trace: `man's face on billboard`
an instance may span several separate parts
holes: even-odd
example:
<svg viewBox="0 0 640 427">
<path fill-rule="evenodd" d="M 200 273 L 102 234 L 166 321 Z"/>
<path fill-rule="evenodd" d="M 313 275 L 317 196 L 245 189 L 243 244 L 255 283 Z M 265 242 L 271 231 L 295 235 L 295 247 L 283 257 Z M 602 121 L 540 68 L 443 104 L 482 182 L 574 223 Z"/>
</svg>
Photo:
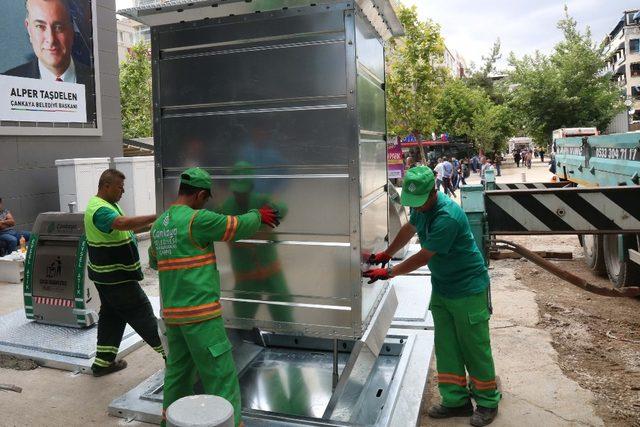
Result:
<svg viewBox="0 0 640 427">
<path fill-rule="evenodd" d="M 66 71 L 70 64 L 74 33 L 69 11 L 62 0 L 28 0 L 26 4 L 27 8 L 27 16 L 25 23 L 35 55 L 43 65 L 58 77 Z"/>
</svg>

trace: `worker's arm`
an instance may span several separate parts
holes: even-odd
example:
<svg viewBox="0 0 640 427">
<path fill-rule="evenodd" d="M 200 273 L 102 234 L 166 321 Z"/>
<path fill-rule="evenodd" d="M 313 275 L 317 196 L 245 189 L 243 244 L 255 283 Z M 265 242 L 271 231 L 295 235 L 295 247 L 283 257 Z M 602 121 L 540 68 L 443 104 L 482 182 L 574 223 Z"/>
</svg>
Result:
<svg viewBox="0 0 640 427">
<path fill-rule="evenodd" d="M 195 215 L 191 223 L 191 236 L 197 246 L 206 247 L 211 241 L 234 241 L 248 238 L 253 236 L 259 230 L 261 223 L 261 216 L 258 210 L 252 210 L 245 214 L 236 216 L 230 215 L 224 215 L 208 210 L 200 210 Z"/>
<path fill-rule="evenodd" d="M 115 210 L 105 207 L 101 207 L 93 214 L 93 222 L 96 227 L 97 228 L 104 233 L 110 233 L 114 230 L 125 231 L 134 231 L 152 224 L 156 217 L 157 216 L 153 215 L 130 217 L 119 215 Z"/>
<path fill-rule="evenodd" d="M 384 252 L 390 257 L 392 257 L 405 246 L 406 246 L 416 233 L 416 229 L 411 223 L 407 222 L 406 224 L 402 226 L 397 235 Z"/>
<path fill-rule="evenodd" d="M 435 254 L 423 248 L 419 252 L 392 268 L 392 277 L 408 274 L 418 269 L 423 266 L 427 265 L 429 261 Z"/>
<path fill-rule="evenodd" d="M 124 216 L 118 216 L 112 223 L 111 228 L 116 230 L 123 231 L 135 231 L 146 227 L 152 224 L 156 220 L 157 216 L 155 215 L 146 215 L 144 216 L 136 216 L 132 217 Z"/>
</svg>

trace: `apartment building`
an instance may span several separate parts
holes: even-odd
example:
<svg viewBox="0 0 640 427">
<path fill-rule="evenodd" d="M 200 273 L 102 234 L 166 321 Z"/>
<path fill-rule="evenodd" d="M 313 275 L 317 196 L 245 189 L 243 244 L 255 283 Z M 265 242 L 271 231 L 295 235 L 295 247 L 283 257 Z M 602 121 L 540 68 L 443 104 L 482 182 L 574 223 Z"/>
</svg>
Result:
<svg viewBox="0 0 640 427">
<path fill-rule="evenodd" d="M 127 54 L 132 46 L 143 40 L 150 43 L 150 29 L 146 26 L 130 19 L 119 16 L 117 18 L 117 37 L 118 55 L 119 63 L 122 63 L 127 60 Z"/>
<path fill-rule="evenodd" d="M 441 65 L 449 69 L 451 74 L 454 78 L 460 78 L 465 77 L 467 68 L 466 62 L 463 57 L 455 51 L 445 46 L 444 61 Z"/>
<path fill-rule="evenodd" d="M 640 9 L 625 10 L 625 12 L 614 28 L 606 37 L 604 41 L 606 45 L 605 52 L 607 59 L 607 67 L 605 71 L 612 73 L 614 80 L 620 85 L 621 95 L 625 97 L 628 106 L 636 111 L 632 118 L 634 122 L 640 120 Z"/>
</svg>

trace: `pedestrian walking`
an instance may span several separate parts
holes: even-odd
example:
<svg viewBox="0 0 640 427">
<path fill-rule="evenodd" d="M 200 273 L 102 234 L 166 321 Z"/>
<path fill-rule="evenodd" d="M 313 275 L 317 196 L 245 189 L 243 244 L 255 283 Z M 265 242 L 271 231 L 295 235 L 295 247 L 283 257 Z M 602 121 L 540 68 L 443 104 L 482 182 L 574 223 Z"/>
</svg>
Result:
<svg viewBox="0 0 640 427">
<path fill-rule="evenodd" d="M 452 178 L 454 169 L 452 163 L 446 157 L 443 162 L 443 171 L 442 186 L 443 184 L 445 194 L 452 197 L 455 197 L 455 192 L 452 185 Z"/>
<path fill-rule="evenodd" d="M 513 156 L 515 162 L 518 169 L 520 167 L 521 155 L 519 151 L 520 150 L 515 150 Z"/>
<path fill-rule="evenodd" d="M 495 370 L 490 341 L 489 320 L 491 315 L 490 280 L 484 259 L 474 239 L 466 214 L 456 202 L 436 191 L 433 172 L 427 168 L 414 168 L 406 174 L 401 199 L 402 204 L 411 208 L 411 217 L 385 251 L 372 255 L 368 262 L 385 266 L 394 254 L 404 247 L 417 233 L 421 248 L 419 252 L 398 265 L 386 268 L 377 268 L 364 272 L 363 276 L 370 279 L 369 283 L 407 274 L 427 264 L 431 272 L 432 293 L 429 307 L 434 318 L 435 348 L 439 390 L 443 402 L 428 409 L 429 417 L 441 419 L 445 418 L 471 416 L 470 424 L 477 427 L 489 425 L 497 416 L 501 394 L 497 387 Z M 476 402 L 475 411 L 471 398 Z"/>
<path fill-rule="evenodd" d="M 126 361 L 116 359 L 127 322 L 158 354 L 164 355 L 152 306 L 139 284 L 143 278 L 137 244 L 134 231 L 147 227 L 156 219 L 155 215 L 127 217 L 117 203 L 121 198 L 124 192 L 125 175 L 118 170 L 108 169 L 100 176 L 97 195 L 91 198 L 85 210 L 84 223 L 89 255 L 88 276 L 94 282 L 100 297 L 101 304 L 98 323 L 96 354 L 91 368 L 94 376 L 98 377 L 124 369 L 127 365 Z"/>
<path fill-rule="evenodd" d="M 497 176 L 501 176 L 501 168 L 503 160 L 503 158 L 500 152 L 499 152 L 495 155 L 495 159 L 494 162 L 497 174 Z"/>
<path fill-rule="evenodd" d="M 251 237 L 257 232 L 263 223 L 271 227 L 279 226 L 279 214 L 269 206 L 250 210 L 245 214 L 236 216 L 219 214 L 202 208 L 211 197 L 212 182 L 209 173 L 199 168 L 191 168 L 181 174 L 177 200 L 154 223 L 151 232 L 151 245 L 149 251 L 150 265 L 159 271 L 160 289 L 162 305 L 162 319 L 165 325 L 168 351 L 163 393 L 163 427 L 166 423 L 166 409 L 175 401 L 193 393 L 194 377 L 198 374 L 206 394 L 219 396 L 227 400 L 234 406 L 235 427 L 241 424 L 240 388 L 232 353 L 232 346 L 227 336 L 221 315 L 220 294 L 220 279 L 217 267 L 214 246 L 215 241 L 230 242 Z"/>
<path fill-rule="evenodd" d="M 436 190 L 439 192 L 443 181 L 443 159 L 438 157 L 437 162 L 437 163 L 433 170 L 435 172 L 436 180 Z"/>
</svg>

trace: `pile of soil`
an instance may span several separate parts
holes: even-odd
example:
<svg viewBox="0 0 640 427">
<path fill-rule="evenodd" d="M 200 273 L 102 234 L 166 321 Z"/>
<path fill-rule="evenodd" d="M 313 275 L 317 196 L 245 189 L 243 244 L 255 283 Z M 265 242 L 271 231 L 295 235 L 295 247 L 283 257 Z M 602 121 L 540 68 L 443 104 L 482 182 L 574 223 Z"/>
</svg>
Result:
<svg viewBox="0 0 640 427">
<path fill-rule="evenodd" d="M 32 360 L 28 359 L 19 359 L 13 356 L 5 355 L 0 354 L 0 368 L 11 369 L 21 371 L 33 370 L 39 367 L 36 362 Z"/>
</svg>

